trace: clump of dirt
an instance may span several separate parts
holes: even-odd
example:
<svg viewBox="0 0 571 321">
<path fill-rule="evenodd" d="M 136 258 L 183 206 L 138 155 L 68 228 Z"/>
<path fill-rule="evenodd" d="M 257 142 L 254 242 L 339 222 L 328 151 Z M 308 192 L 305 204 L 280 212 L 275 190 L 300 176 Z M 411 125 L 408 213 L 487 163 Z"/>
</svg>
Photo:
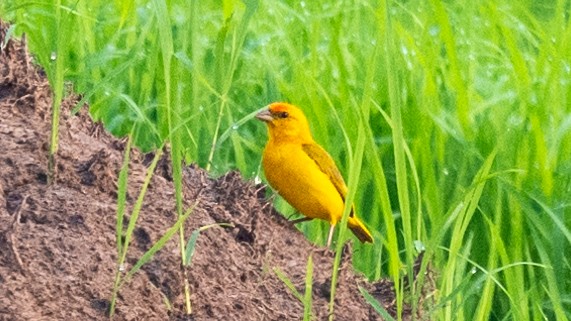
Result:
<svg viewBox="0 0 571 321">
<path fill-rule="evenodd" d="M 47 149 L 50 130 L 51 104 L 50 88 L 43 71 L 33 64 L 23 42 L 11 40 L 0 54 L 0 203 L 0 320 L 103 320 L 107 318 L 117 259 L 115 238 L 117 183 L 125 143 L 105 132 L 101 125 L 92 122 L 85 108 L 75 116 L 69 113 L 79 98 L 70 95 L 64 102 L 59 135 L 60 139 L 57 161 L 57 180 L 50 185 L 47 179 Z M 274 211 L 264 198 L 264 186 L 243 180 L 237 172 L 230 172 L 215 180 L 199 168 L 191 165 L 184 170 L 185 207 L 198 204 L 186 224 L 187 237 L 198 227 L 217 222 L 233 223 L 234 228 L 210 228 L 199 237 L 191 266 L 187 270 L 190 285 L 193 314 L 186 317 L 183 305 L 183 282 L 178 245 L 174 238 L 121 289 L 114 320 L 299 320 L 303 314 L 303 306 L 277 277 L 274 268 L 285 272 L 300 292 L 304 292 L 306 261 L 310 253 L 314 260 L 313 311 L 315 320 L 325 320 L 328 315 L 329 290 L 333 256 L 331 251 L 313 246 L 281 216 Z M 175 222 L 174 193 L 168 159 L 162 159 L 149 187 L 127 259 L 129 267 Z M 346 254 L 340 272 L 335 313 L 337 320 L 380 320 L 379 316 L 364 300 L 358 290 L 359 284 L 383 294 L 380 302 L 388 311 L 394 311 L 392 285 L 385 280 L 375 286 L 366 283 L 362 277 L 354 273 Z M 149 163 L 149 157 L 133 150 L 131 157 L 128 194 L 128 206 L 133 207 Z M 0 25 L 0 43 L 4 43 L 6 25 Z"/>
</svg>

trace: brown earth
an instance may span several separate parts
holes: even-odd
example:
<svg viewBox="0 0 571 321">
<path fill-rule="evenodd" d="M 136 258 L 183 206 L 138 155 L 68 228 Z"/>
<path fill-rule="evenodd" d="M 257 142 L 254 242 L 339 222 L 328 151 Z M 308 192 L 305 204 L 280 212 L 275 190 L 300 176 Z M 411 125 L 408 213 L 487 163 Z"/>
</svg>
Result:
<svg viewBox="0 0 571 321">
<path fill-rule="evenodd" d="M 0 55 L 0 320 L 104 320 L 108 311 L 117 262 L 115 235 L 117 194 L 117 178 L 121 165 L 125 142 L 106 133 L 101 125 L 92 122 L 85 108 L 75 116 L 69 113 L 78 100 L 76 96 L 67 97 L 64 103 L 60 126 L 56 182 L 47 185 L 47 152 L 50 129 L 51 92 L 43 71 L 34 65 L 23 43 L 11 40 Z M 231 172 L 217 179 L 210 178 L 204 170 L 189 165 L 184 171 L 185 208 L 198 201 L 198 205 L 185 224 L 187 236 L 198 227 L 217 222 L 233 223 L 235 228 L 209 228 L 199 237 L 191 266 L 187 270 L 191 290 L 192 316 L 183 314 L 183 281 L 178 245 L 174 236 L 120 291 L 114 320 L 300 320 L 303 314 L 303 307 L 276 275 L 275 268 L 280 269 L 291 279 L 300 293 L 304 293 L 307 257 L 311 254 L 314 262 L 313 291 L 313 313 L 316 320 L 327 320 L 333 252 L 311 244 L 264 200 L 265 187 L 242 179 L 238 172 Z M 176 222 L 173 187 L 168 159 L 162 158 L 150 184 L 127 257 L 128 269 Z M 359 284 L 372 291 L 387 310 L 394 311 L 392 286 L 387 280 L 371 285 L 352 270 L 348 248 L 341 267 L 335 309 L 336 320 L 381 320 L 378 315 L 363 298 L 358 289 Z M 133 150 L 129 169 L 128 210 L 134 205 L 152 157 Z M 0 44 L 4 43 L 5 26 L 0 26 Z"/>
</svg>

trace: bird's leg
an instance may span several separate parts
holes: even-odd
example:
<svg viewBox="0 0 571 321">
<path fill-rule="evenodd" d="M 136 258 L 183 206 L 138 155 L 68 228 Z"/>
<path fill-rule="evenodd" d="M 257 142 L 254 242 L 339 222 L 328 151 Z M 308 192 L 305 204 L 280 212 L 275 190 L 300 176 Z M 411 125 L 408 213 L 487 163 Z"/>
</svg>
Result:
<svg viewBox="0 0 571 321">
<path fill-rule="evenodd" d="M 329 248 L 331 244 L 333 234 L 335 226 L 333 223 L 330 227 L 328 238 L 327 245 L 328 249 Z"/>
<path fill-rule="evenodd" d="M 301 218 L 289 221 L 292 225 L 296 225 L 295 224 L 303 222 L 312 220 L 314 218 L 305 217 L 303 217 Z"/>
</svg>

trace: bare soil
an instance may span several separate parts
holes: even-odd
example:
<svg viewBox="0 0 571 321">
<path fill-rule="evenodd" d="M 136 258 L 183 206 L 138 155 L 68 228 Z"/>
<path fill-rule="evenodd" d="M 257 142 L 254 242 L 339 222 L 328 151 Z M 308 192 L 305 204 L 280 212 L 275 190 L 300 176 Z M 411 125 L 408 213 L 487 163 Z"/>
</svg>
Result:
<svg viewBox="0 0 571 321">
<path fill-rule="evenodd" d="M 74 116 L 69 113 L 79 99 L 72 94 L 64 101 L 60 127 L 56 182 L 48 184 L 47 159 L 51 116 L 51 91 L 44 72 L 33 64 L 24 42 L 10 40 L 0 55 L 0 320 L 107 320 L 114 275 L 118 268 L 115 236 L 117 193 L 117 179 L 126 142 L 108 135 L 100 124 L 93 123 L 85 107 Z M 186 238 L 198 227 L 217 222 L 233 223 L 235 228 L 209 228 L 199 237 L 191 266 L 187 268 L 191 294 L 192 312 L 190 316 L 184 313 L 183 275 L 176 236 L 120 290 L 115 320 L 301 320 L 304 308 L 276 275 L 275 268 L 284 272 L 303 294 L 307 259 L 312 253 L 314 263 L 313 304 L 314 320 L 327 320 L 333 252 L 311 244 L 265 200 L 265 187 L 245 180 L 235 171 L 213 180 L 204 170 L 191 165 L 184 169 L 184 191 L 186 208 L 198 200 L 198 205 L 186 223 Z M 162 158 L 148 190 L 127 259 L 129 269 L 176 221 L 174 191 L 168 159 Z M 369 284 L 351 268 L 349 246 L 341 266 L 335 310 L 336 320 L 381 320 L 378 315 L 363 298 L 358 289 L 361 285 L 373 292 L 387 310 L 394 311 L 392 285 L 387 281 Z M 136 200 L 152 156 L 133 151 L 131 155 L 128 195 L 129 211 Z M 4 43 L 6 25 L 0 24 L 0 43 Z"/>
</svg>

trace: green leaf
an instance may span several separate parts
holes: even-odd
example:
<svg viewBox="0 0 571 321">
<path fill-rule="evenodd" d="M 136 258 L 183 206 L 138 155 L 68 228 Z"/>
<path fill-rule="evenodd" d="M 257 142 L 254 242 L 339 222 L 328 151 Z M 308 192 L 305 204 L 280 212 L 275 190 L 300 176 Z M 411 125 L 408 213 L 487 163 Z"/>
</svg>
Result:
<svg viewBox="0 0 571 321">
<path fill-rule="evenodd" d="M 213 227 L 232 227 L 235 225 L 228 223 L 217 223 L 213 224 L 207 225 L 194 230 L 189 238 L 185 248 L 185 259 L 184 266 L 190 266 L 195 249 L 196 242 L 201 232 Z"/>
<path fill-rule="evenodd" d="M 380 314 L 384 320 L 391 321 L 395 321 L 395 320 L 380 304 L 372 295 L 367 292 L 367 290 L 360 286 L 359 285 L 359 290 L 367 302 L 368 303 L 374 308 L 376 312 Z"/>
</svg>

